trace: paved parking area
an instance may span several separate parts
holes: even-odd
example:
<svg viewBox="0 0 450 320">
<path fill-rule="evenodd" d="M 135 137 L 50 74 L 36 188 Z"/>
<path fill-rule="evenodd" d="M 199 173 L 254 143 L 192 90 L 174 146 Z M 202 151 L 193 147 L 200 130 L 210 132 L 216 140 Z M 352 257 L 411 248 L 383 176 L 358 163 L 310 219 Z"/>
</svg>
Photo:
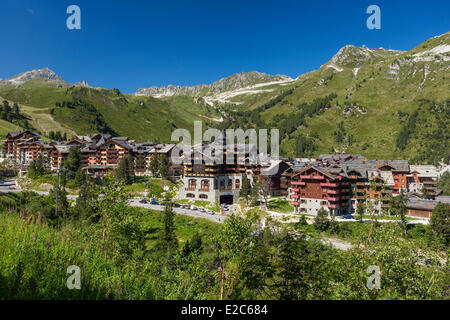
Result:
<svg viewBox="0 0 450 320">
<path fill-rule="evenodd" d="M 197 218 L 203 218 L 218 223 L 222 223 L 226 219 L 226 215 L 222 215 L 218 213 L 212 215 L 205 212 L 200 212 L 199 210 L 195 210 L 187 209 L 179 207 L 174 207 L 173 209 L 175 213 L 180 214 L 186 215 Z M 147 203 L 139 203 L 140 198 L 134 198 L 129 201 L 130 206 L 140 207 L 153 210 L 164 211 L 164 205 L 154 205 Z"/>
</svg>

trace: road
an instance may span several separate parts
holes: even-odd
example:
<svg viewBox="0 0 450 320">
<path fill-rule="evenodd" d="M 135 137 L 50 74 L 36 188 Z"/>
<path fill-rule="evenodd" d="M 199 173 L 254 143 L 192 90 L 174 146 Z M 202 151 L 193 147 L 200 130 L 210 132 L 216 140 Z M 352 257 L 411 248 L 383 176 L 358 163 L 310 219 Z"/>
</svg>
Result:
<svg viewBox="0 0 450 320">
<path fill-rule="evenodd" d="M 201 218 L 209 220 L 213 222 L 219 223 L 223 223 L 226 218 L 226 215 L 215 214 L 213 215 L 202 212 L 195 210 L 181 208 L 174 208 L 174 213 L 190 216 L 196 218 Z M 0 193 L 17 192 L 22 192 L 23 190 L 18 187 L 14 179 L 5 179 L 0 181 Z M 138 201 L 142 198 L 133 198 L 129 200 L 129 205 L 135 207 L 139 207 L 159 211 L 163 211 L 165 206 L 159 205 L 154 205 L 141 203 Z M 352 247 L 350 243 L 333 239 L 323 239 L 322 243 L 326 245 L 330 245 L 337 249 L 344 250 L 348 250 Z M 268 211 L 271 215 L 280 217 L 281 216 L 290 216 L 292 219 L 292 215 L 278 213 Z M 46 191 L 33 191 L 42 195 L 47 195 L 50 193 Z M 68 195 L 68 198 L 75 200 L 78 197 L 75 195 Z"/>
<path fill-rule="evenodd" d="M 197 210 L 186 209 L 178 207 L 178 208 L 173 207 L 173 210 L 175 213 L 180 214 L 191 216 L 191 217 L 207 219 L 217 223 L 221 223 L 225 220 L 226 216 L 215 213 L 214 215 L 209 214 L 201 212 Z M 158 205 L 144 204 L 139 202 L 140 198 L 134 198 L 129 201 L 130 206 L 146 208 L 147 209 L 162 211 L 164 210 L 164 205 Z"/>
<path fill-rule="evenodd" d="M 219 214 L 212 215 L 195 210 L 180 208 L 174 208 L 175 213 L 189 216 L 197 218 L 201 218 L 209 220 L 218 223 L 222 223 L 225 219 L 227 217 Z M 17 186 L 15 179 L 5 179 L 0 181 L 0 193 L 5 193 L 12 192 L 16 193 L 24 191 L 24 190 Z M 139 200 L 142 198 L 133 198 L 129 200 L 129 205 L 135 207 L 140 207 L 153 210 L 162 211 L 164 210 L 164 206 L 160 205 L 153 205 L 140 203 Z M 42 195 L 47 195 L 50 193 L 47 191 L 38 191 L 32 190 L 36 193 Z M 67 199 L 76 200 L 78 196 L 76 195 L 67 195 Z"/>
</svg>

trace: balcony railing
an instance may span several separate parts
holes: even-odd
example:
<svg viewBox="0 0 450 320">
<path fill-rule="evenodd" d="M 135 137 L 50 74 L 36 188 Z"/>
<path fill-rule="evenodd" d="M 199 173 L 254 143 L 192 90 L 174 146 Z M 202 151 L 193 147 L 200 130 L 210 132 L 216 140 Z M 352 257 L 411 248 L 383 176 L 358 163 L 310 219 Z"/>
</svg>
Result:
<svg viewBox="0 0 450 320">
<path fill-rule="evenodd" d="M 307 184 L 305 182 L 295 181 L 291 181 L 291 184 L 294 185 L 302 185 L 303 186 Z"/>
<path fill-rule="evenodd" d="M 336 183 L 320 183 L 320 186 L 325 187 L 337 187 L 340 185 Z"/>
<path fill-rule="evenodd" d="M 329 190 L 331 189 L 327 190 L 327 193 L 332 194 L 340 194 L 340 191 L 338 190 Z"/>
<path fill-rule="evenodd" d="M 293 201 L 292 200 L 291 205 L 298 206 L 299 204 L 299 202 L 297 201 Z"/>
<path fill-rule="evenodd" d="M 185 188 L 185 191 L 194 191 L 197 189 L 194 187 L 189 187 Z"/>
<path fill-rule="evenodd" d="M 293 194 L 292 196 L 291 194 L 291 199 L 298 199 L 299 197 L 299 195 Z"/>
</svg>

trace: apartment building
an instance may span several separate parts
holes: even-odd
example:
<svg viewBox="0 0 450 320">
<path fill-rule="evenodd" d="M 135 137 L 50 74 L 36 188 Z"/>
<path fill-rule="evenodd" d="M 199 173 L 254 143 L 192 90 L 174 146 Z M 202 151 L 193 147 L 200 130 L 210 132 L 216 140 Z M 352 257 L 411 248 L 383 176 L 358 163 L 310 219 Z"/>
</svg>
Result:
<svg viewBox="0 0 450 320">
<path fill-rule="evenodd" d="M 437 188 L 436 187 L 439 174 L 438 170 L 435 166 L 431 165 L 411 165 L 409 174 L 407 176 L 408 188 L 408 192 L 425 193 L 431 196 L 436 195 Z"/>
<path fill-rule="evenodd" d="M 184 167 L 184 171 L 181 178 L 183 183 L 179 191 L 179 197 L 182 199 L 194 199 L 223 204 L 223 203 L 230 204 L 237 202 L 239 198 L 239 194 L 242 183 L 242 179 L 246 172 L 246 162 L 249 167 L 254 164 L 250 159 L 250 155 L 256 146 L 252 145 L 247 145 L 233 144 L 231 147 L 227 148 L 225 135 L 222 138 L 210 144 L 193 146 L 189 155 L 184 155 L 183 163 Z"/>
<path fill-rule="evenodd" d="M 295 212 L 304 213 L 316 214 L 321 208 L 327 211 L 331 215 L 340 215 L 345 214 L 349 211 L 350 195 L 350 182 L 340 167 L 326 167 L 309 165 L 299 172 L 294 174 L 290 183 L 290 194 L 291 204 L 295 207 Z"/>
</svg>

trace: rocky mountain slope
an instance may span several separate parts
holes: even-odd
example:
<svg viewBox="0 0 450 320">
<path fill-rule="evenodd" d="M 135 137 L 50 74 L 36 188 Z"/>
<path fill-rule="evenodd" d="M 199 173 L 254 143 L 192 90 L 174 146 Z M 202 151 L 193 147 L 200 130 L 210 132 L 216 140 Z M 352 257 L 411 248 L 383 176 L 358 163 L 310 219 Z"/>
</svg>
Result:
<svg viewBox="0 0 450 320">
<path fill-rule="evenodd" d="M 149 88 L 139 88 L 135 94 L 137 96 L 149 96 L 160 97 L 178 95 L 184 95 L 196 97 L 200 97 L 218 94 L 224 92 L 244 88 L 253 85 L 264 83 L 281 81 L 292 80 L 290 77 L 283 75 L 277 75 L 273 76 L 255 71 L 238 73 L 237 73 L 225 78 L 223 78 L 209 85 L 204 84 L 188 87 L 190 86 L 178 86 L 170 85 L 166 87 L 158 87 L 154 86 Z"/>
</svg>

